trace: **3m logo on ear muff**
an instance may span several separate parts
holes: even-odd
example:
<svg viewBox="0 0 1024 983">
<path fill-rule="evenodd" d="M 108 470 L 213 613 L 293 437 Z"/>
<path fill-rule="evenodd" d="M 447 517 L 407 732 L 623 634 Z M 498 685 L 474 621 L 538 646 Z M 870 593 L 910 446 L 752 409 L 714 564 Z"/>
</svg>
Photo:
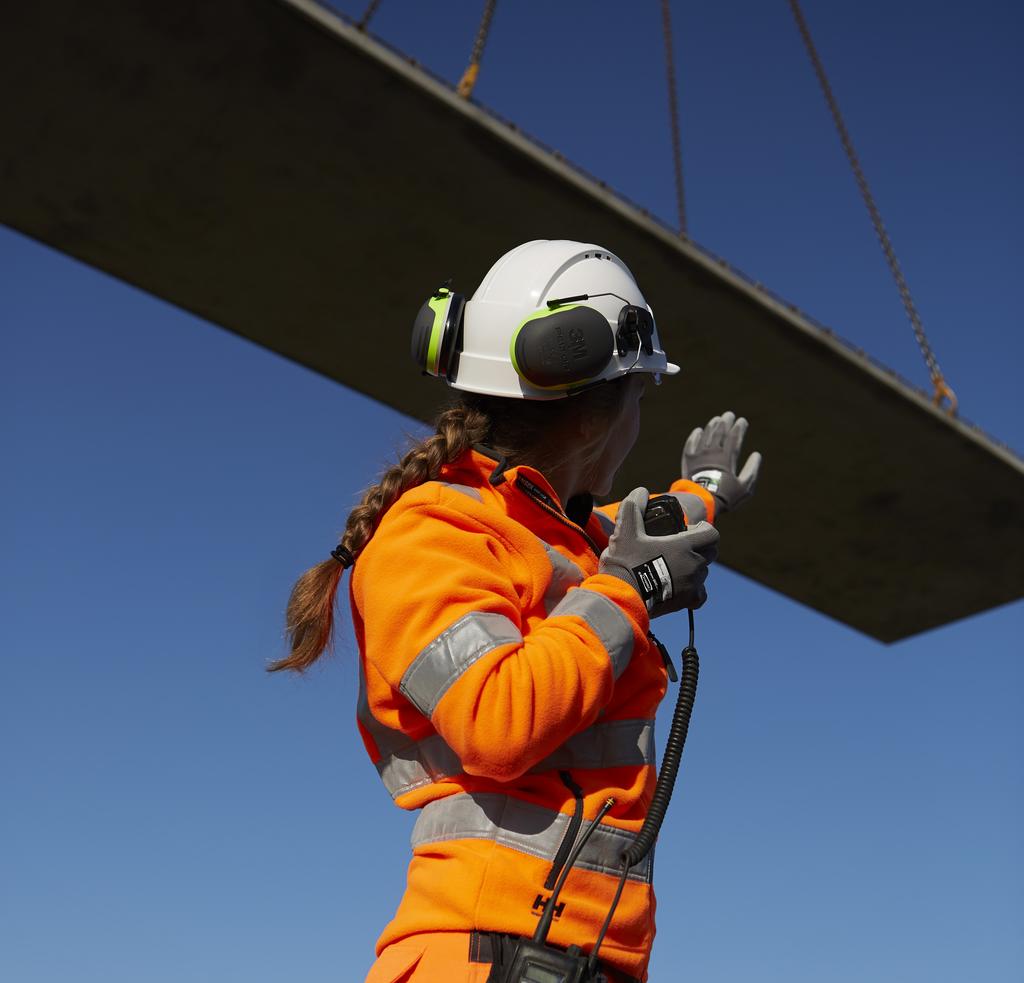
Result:
<svg viewBox="0 0 1024 983">
<path fill-rule="evenodd" d="M 593 308 L 576 305 L 568 305 L 535 311 L 519 325 L 510 342 L 510 358 L 518 375 L 538 388 L 567 388 L 595 378 L 606 368 L 613 353 L 613 339 L 607 319 Z"/>
<path fill-rule="evenodd" d="M 414 322 L 411 346 L 412 357 L 425 373 L 444 379 L 450 378 L 465 306 L 465 297 L 450 290 L 449 281 L 435 292 L 422 306 Z"/>
</svg>

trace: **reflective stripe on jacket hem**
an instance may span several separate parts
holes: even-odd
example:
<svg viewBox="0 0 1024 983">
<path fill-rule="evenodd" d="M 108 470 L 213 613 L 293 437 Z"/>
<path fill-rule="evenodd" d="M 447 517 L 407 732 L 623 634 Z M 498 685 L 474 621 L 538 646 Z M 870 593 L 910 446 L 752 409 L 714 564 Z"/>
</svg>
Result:
<svg viewBox="0 0 1024 983">
<path fill-rule="evenodd" d="M 655 762 L 653 720 L 629 719 L 595 725 L 575 735 L 530 770 L 531 775 L 551 770 L 580 770 L 635 766 L 653 766 Z M 395 750 L 381 758 L 375 766 L 390 795 L 395 798 L 427 785 L 462 774 L 462 764 L 454 750 L 437 733 Z"/>
<path fill-rule="evenodd" d="M 498 793 L 464 793 L 433 801 L 424 806 L 413 830 L 411 841 L 413 849 L 437 842 L 465 839 L 485 839 L 546 861 L 552 861 L 565 835 L 571 816 Z M 632 833 L 601 823 L 590 838 L 574 864 L 576 868 L 614 876 L 621 874 L 621 855 L 636 839 Z M 652 871 L 651 854 L 630 870 L 629 880 L 650 884 Z M 592 821 L 584 820 L 580 835 L 592 826 Z"/>
</svg>

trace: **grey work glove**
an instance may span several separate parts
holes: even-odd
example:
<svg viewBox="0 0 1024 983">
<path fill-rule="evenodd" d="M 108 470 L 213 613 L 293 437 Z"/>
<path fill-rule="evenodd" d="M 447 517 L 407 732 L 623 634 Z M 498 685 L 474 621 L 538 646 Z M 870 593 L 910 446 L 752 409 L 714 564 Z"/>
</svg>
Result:
<svg viewBox="0 0 1024 983">
<path fill-rule="evenodd" d="M 629 583 L 645 601 L 649 614 L 653 617 L 687 608 L 698 608 L 705 602 L 707 595 L 703 585 L 708 573 L 708 566 L 717 557 L 719 534 L 708 522 L 700 521 L 681 533 L 665 536 L 648 536 L 645 531 L 643 517 L 648 500 L 648 491 L 637 487 L 621 502 L 615 528 L 600 558 L 599 570 Z"/>
<path fill-rule="evenodd" d="M 701 485 L 713 494 L 720 509 L 724 511 L 734 511 L 753 494 L 762 459 L 760 453 L 752 452 L 740 472 L 738 468 L 738 459 L 749 422 L 743 417 L 737 418 L 730 410 L 719 416 L 712 417 L 706 427 L 694 429 L 685 443 L 682 455 L 681 470 L 683 476 Z"/>
</svg>

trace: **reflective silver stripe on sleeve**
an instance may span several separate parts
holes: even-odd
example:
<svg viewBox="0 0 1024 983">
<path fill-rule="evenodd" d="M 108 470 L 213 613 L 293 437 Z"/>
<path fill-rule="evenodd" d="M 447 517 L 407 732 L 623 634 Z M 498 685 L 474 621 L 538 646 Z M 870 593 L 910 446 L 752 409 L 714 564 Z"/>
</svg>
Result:
<svg viewBox="0 0 1024 983">
<path fill-rule="evenodd" d="M 605 514 L 597 510 L 595 510 L 592 514 L 596 517 L 606 535 L 610 537 L 615 528 L 616 522 Z"/>
<path fill-rule="evenodd" d="M 551 613 L 550 617 L 572 615 L 582 618 L 599 637 L 611 661 L 614 678 L 618 678 L 628 665 L 632 654 L 634 641 L 632 626 L 625 615 L 616 604 L 604 595 L 585 588 L 578 588 L 569 592 Z"/>
<path fill-rule="evenodd" d="M 503 645 L 523 642 L 523 635 L 506 616 L 484 612 L 469 612 L 444 631 L 418 654 L 403 676 L 398 689 L 426 716 L 430 717 L 446 692 L 468 668 L 484 655 Z"/>
<path fill-rule="evenodd" d="M 693 525 L 700 521 L 708 521 L 706 503 L 697 494 L 686 492 L 673 492 L 672 495 L 678 500 L 684 511 L 687 525 Z"/>
<path fill-rule="evenodd" d="M 628 719 L 595 725 L 575 735 L 531 769 L 531 773 L 553 770 L 571 770 L 650 765 L 655 765 L 654 730 L 654 720 Z"/>
<path fill-rule="evenodd" d="M 357 718 L 376 745 L 381 756 L 375 766 L 382 781 L 393 799 L 405 793 L 462 772 L 461 760 L 439 735 L 433 734 L 419 741 L 413 740 L 406 734 L 383 725 L 371 712 L 367 699 L 365 669 L 360 662 L 359 673 L 359 690 L 357 706 Z"/>
<path fill-rule="evenodd" d="M 434 734 L 420 741 L 411 743 L 377 762 L 377 770 L 386 788 L 393 799 L 421 787 L 462 774 L 462 764 L 457 755 L 438 734 Z"/>
<path fill-rule="evenodd" d="M 554 609 L 562 600 L 570 588 L 580 585 L 584 578 L 584 573 L 576 564 L 564 556 L 548 544 L 541 540 L 552 568 L 552 577 L 543 599 L 543 603 L 545 614 L 550 615 Z"/>
<path fill-rule="evenodd" d="M 389 755 L 411 743 L 409 736 L 384 725 L 372 714 L 368 702 L 365 668 L 360 659 L 359 672 L 359 685 L 356 717 L 372 738 L 382 756 Z"/>
<path fill-rule="evenodd" d="M 498 793 L 464 793 L 443 798 L 427 804 L 423 809 L 414 827 L 411 840 L 413 849 L 442 841 L 466 839 L 491 840 L 501 845 L 547 861 L 552 861 L 565 835 L 570 819 L 568 815 Z M 601 822 L 575 862 L 577 868 L 614 876 L 621 874 L 621 855 L 635 840 L 635 835 Z M 651 854 L 630 870 L 629 879 L 650 884 L 652 871 Z M 585 820 L 580 835 L 593 824 Z"/>
</svg>

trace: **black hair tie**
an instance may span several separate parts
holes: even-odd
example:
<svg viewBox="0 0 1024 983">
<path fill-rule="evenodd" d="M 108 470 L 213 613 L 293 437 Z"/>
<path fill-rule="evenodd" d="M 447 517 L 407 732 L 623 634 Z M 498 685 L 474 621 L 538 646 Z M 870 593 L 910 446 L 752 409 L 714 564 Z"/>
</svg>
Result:
<svg viewBox="0 0 1024 983">
<path fill-rule="evenodd" d="M 354 558 L 351 552 L 344 546 L 340 544 L 331 552 L 331 556 L 345 568 L 353 566 L 354 562 Z"/>
</svg>

